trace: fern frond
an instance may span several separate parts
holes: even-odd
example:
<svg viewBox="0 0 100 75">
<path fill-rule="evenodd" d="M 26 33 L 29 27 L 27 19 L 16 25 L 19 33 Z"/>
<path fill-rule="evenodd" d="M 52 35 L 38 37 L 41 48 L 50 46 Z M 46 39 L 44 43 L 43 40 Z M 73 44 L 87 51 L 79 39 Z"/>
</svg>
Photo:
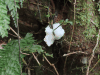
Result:
<svg viewBox="0 0 100 75">
<path fill-rule="evenodd" d="M 15 27 L 17 27 L 16 17 L 18 18 L 18 14 L 17 12 L 17 17 L 16 14 L 18 7 L 20 10 L 20 7 L 19 2 L 21 4 L 21 8 L 24 0 L 15 0 L 16 4 L 15 6 L 14 0 L 0 0 L 0 36 L 2 36 L 2 38 L 6 36 L 8 36 L 8 31 L 7 30 L 11 28 L 9 27 L 10 21 L 10 16 L 7 15 L 7 11 L 8 11 L 6 7 L 7 5 L 8 7 L 8 8 L 11 13 L 11 15 L 14 21 Z"/>
<path fill-rule="evenodd" d="M 6 36 L 8 36 L 8 31 L 6 30 L 10 28 L 8 24 L 10 23 L 10 19 L 8 15 L 7 16 L 7 12 L 6 3 L 5 5 L 4 1 L 0 1 L 0 36 L 2 36 L 2 38 Z"/>
<path fill-rule="evenodd" d="M 5 46 L 4 45 L 4 49 L 1 49 L 0 52 L 0 75 L 20 75 L 20 71 L 19 60 L 19 51 L 18 40 L 14 40 L 12 41 Z M 29 52 L 37 52 L 39 53 L 43 52 L 42 47 L 40 45 L 36 45 L 35 40 L 32 38 L 32 34 L 30 34 L 28 33 L 25 38 L 20 40 L 20 46 L 22 51 L 27 51 L 24 49 L 28 49 Z"/>
<path fill-rule="evenodd" d="M 15 3 L 14 0 L 5 0 L 5 4 L 8 6 L 9 10 L 10 12 L 11 10 L 11 14 L 14 21 L 15 27 L 17 27 L 16 17 L 18 18 L 18 14 L 17 12 L 17 17 L 16 14 L 17 8 L 19 8 L 20 10 L 19 0 L 15 0 Z M 16 6 L 15 4 L 16 1 Z"/>
</svg>

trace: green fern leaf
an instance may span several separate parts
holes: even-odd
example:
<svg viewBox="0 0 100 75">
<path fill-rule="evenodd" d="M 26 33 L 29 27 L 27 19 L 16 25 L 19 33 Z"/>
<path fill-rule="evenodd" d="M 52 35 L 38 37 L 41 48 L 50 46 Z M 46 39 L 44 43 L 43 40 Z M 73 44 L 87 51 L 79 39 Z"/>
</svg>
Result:
<svg viewBox="0 0 100 75">
<path fill-rule="evenodd" d="M 2 36 L 2 38 L 6 36 L 8 36 L 8 31 L 7 31 L 10 27 L 9 28 L 10 20 L 10 19 L 8 15 L 7 14 L 7 9 L 5 4 L 3 3 L 5 2 L 0 1 L 0 36 Z"/>
<path fill-rule="evenodd" d="M 13 40 L 5 46 L 4 45 L 4 49 L 1 49 L 0 52 L 0 75 L 20 75 L 20 71 L 19 60 L 19 49 L 18 40 Z M 32 34 L 30 34 L 28 33 L 25 38 L 20 40 L 20 46 L 22 51 L 23 49 L 24 48 L 31 47 L 35 42 L 36 41 L 32 38 Z"/>
</svg>

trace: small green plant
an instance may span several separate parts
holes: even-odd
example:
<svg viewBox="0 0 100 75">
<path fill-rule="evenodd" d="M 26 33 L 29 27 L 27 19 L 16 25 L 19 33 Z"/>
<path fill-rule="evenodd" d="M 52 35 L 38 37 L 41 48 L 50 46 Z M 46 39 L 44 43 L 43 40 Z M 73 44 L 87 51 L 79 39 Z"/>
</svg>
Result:
<svg viewBox="0 0 100 75">
<path fill-rule="evenodd" d="M 72 21 L 68 21 L 68 19 L 64 20 L 60 20 L 59 23 L 65 25 L 69 24 L 73 25 L 73 22 Z"/>
<path fill-rule="evenodd" d="M 13 40 L 5 46 L 4 45 L 4 49 L 1 49 L 0 52 L 0 75 L 20 75 L 20 71 L 19 60 L 19 49 L 18 40 Z M 35 53 L 36 52 L 40 54 L 45 54 L 47 56 L 53 57 L 53 55 L 45 52 L 44 51 L 42 48 L 42 46 L 36 44 L 36 40 L 34 40 L 34 37 L 33 39 L 32 34 L 28 33 L 27 34 L 25 37 L 26 38 L 21 39 L 20 42 L 21 51 L 23 52 L 30 53 Z M 26 56 L 22 54 L 21 53 L 21 58 L 24 58 Z M 22 65 L 23 67 L 23 64 Z"/>
</svg>

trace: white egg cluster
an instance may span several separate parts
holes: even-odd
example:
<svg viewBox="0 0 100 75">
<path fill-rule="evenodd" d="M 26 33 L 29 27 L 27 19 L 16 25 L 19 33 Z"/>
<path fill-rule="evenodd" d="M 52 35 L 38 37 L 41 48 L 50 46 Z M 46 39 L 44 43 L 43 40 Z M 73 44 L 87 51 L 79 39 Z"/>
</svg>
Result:
<svg viewBox="0 0 100 75">
<path fill-rule="evenodd" d="M 55 23 L 55 24 L 53 24 L 53 29 L 50 28 L 49 25 L 45 28 L 46 35 L 45 37 L 44 40 L 48 46 L 51 46 L 54 43 L 54 40 L 58 40 L 61 39 L 62 36 L 64 35 L 65 32 L 64 29 L 62 28 L 62 26 L 59 26 L 60 25 L 60 23 Z M 53 30 L 54 30 L 54 34 L 53 34 Z M 59 27 L 58 26 L 59 26 Z M 58 28 L 57 27 L 58 27 Z M 57 28 L 57 29 L 56 28 Z M 55 29 L 55 30 L 54 29 Z"/>
</svg>

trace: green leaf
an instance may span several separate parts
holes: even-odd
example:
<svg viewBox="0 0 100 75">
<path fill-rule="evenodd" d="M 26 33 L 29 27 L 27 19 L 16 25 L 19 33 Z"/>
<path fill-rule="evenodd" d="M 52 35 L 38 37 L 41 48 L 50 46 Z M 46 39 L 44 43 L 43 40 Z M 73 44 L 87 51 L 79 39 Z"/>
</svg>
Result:
<svg viewBox="0 0 100 75">
<path fill-rule="evenodd" d="M 68 23 L 71 23 L 69 24 L 73 25 L 73 22 L 72 21 L 68 21 Z"/>
<path fill-rule="evenodd" d="M 47 15 L 46 16 L 46 17 L 50 17 L 50 14 L 49 14 Z"/>
<path fill-rule="evenodd" d="M 65 21 L 67 24 L 68 20 L 68 19 L 66 19 Z"/>
<path fill-rule="evenodd" d="M 39 54 L 43 53 L 42 47 L 39 45 L 33 45 L 31 48 L 30 52 L 32 53 L 33 52 L 38 52 Z"/>
<path fill-rule="evenodd" d="M 45 53 L 45 55 L 53 58 L 53 54 Z"/>
<path fill-rule="evenodd" d="M 48 8 L 48 6 L 44 6 L 44 8 Z"/>
<path fill-rule="evenodd" d="M 60 20 L 59 22 L 61 25 L 64 21 L 65 20 Z"/>
<path fill-rule="evenodd" d="M 33 35 L 34 34 L 27 33 L 25 37 L 26 39 L 32 37 Z"/>
<path fill-rule="evenodd" d="M 22 73 L 22 75 L 28 75 L 26 73 Z"/>
<path fill-rule="evenodd" d="M 97 10 L 100 11 L 100 9 Z"/>
</svg>

